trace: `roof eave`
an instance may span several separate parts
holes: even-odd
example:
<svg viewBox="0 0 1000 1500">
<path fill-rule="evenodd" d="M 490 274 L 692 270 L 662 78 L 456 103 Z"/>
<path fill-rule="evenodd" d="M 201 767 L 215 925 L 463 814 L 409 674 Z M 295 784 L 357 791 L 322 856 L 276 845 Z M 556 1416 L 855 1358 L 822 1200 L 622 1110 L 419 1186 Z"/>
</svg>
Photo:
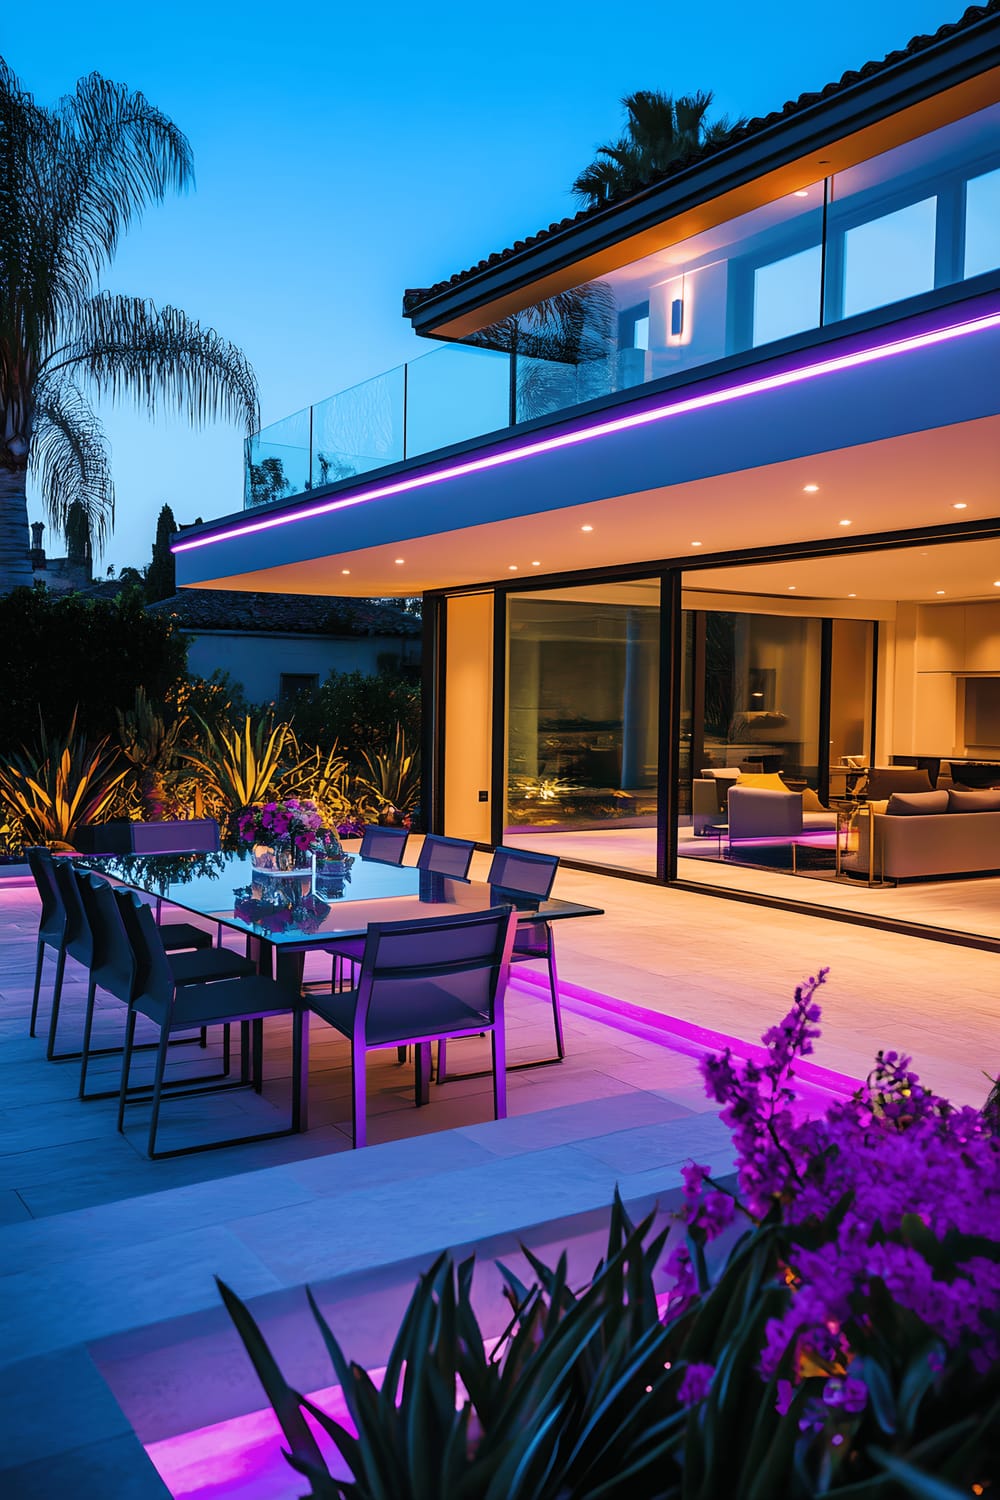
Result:
<svg viewBox="0 0 1000 1500">
<path fill-rule="evenodd" d="M 843 135 L 851 134 L 1000 65 L 1000 14 L 995 12 L 914 54 L 907 54 L 827 96 L 711 154 L 625 200 L 544 235 L 540 242 L 508 255 L 483 270 L 465 274 L 404 312 L 418 335 L 430 336 L 447 324 L 608 247 L 807 155 Z"/>
</svg>

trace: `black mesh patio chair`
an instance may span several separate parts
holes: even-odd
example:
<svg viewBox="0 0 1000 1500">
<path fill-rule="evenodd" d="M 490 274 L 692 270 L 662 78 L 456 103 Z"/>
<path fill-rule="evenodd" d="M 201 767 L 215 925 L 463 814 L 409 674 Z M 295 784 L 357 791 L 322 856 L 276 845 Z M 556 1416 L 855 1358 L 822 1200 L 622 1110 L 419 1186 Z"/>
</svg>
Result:
<svg viewBox="0 0 1000 1500">
<path fill-rule="evenodd" d="M 308 997 L 309 1008 L 351 1041 L 353 1145 L 358 1148 L 366 1144 L 366 1059 L 369 1051 L 414 1045 L 416 1056 L 416 1103 L 428 1103 L 431 1044 L 445 1037 L 491 1034 L 494 1117 L 506 1117 L 505 1047 L 503 1025 L 503 1002 L 514 935 L 514 916 L 508 906 L 487 911 L 425 921 L 373 924 L 368 927 L 356 989 Z"/>
<path fill-rule="evenodd" d="M 228 1145 L 247 1144 L 299 1132 L 304 1120 L 303 1093 L 305 1087 L 304 1008 L 298 988 L 258 974 L 207 983 L 178 984 L 149 906 L 135 901 L 137 942 L 134 949 L 140 979 L 127 1018 L 117 1128 L 123 1133 L 126 1108 L 130 1101 L 129 1079 L 137 1018 L 141 1014 L 159 1028 L 160 1033 L 150 1099 L 151 1115 L 146 1151 L 150 1159 L 188 1155 Z M 260 1092 L 262 1041 L 258 1042 L 266 1019 L 287 1016 L 292 1018 L 292 1098 L 289 1124 L 280 1129 L 159 1151 L 155 1150 L 169 1044 L 174 1034 L 236 1022 L 254 1027 L 255 1076 L 251 1083 Z M 206 1092 L 176 1088 L 169 1095 L 170 1099 Z"/>
<path fill-rule="evenodd" d="M 93 938 L 81 899 L 76 869 L 69 860 L 59 859 L 52 862 L 54 876 L 66 916 L 62 965 L 58 966 L 50 1016 L 46 1056 L 49 1061 L 77 1060 L 83 1056 L 80 1050 L 56 1052 L 57 1033 L 61 1004 L 63 976 L 67 954 L 90 971 L 93 961 Z M 185 922 L 163 923 L 160 929 L 164 944 L 171 952 L 193 949 L 202 950 L 212 947 L 212 935 L 196 925 Z"/>
<path fill-rule="evenodd" d="M 135 900 L 130 892 L 114 887 L 98 876 L 78 871 L 73 873 L 92 943 L 92 950 L 82 1046 L 79 1098 L 89 1100 L 117 1097 L 119 1089 L 88 1093 L 85 1086 L 91 1056 L 121 1054 L 121 1045 L 93 1050 L 91 1043 L 97 989 L 103 990 L 127 1006 L 132 1002 L 143 980 L 134 957 L 140 945 Z M 253 961 L 223 947 L 168 953 L 168 962 L 177 984 L 214 982 L 256 973 Z M 222 1074 L 199 1075 L 197 1082 L 228 1077 L 230 1069 L 230 1034 L 225 1027 Z M 249 1048 L 244 1044 L 242 1055 L 245 1070 L 249 1065 Z M 188 1041 L 206 1041 L 203 1028 L 197 1037 L 183 1038 Z"/>
<path fill-rule="evenodd" d="M 475 849 L 474 842 L 437 835 L 426 834 L 416 862 L 418 868 L 457 879 L 466 879 Z"/>
<path fill-rule="evenodd" d="M 545 901 L 550 894 L 559 863 L 558 856 L 500 846 L 495 850 L 487 877 L 494 901 L 498 903 L 510 898 L 515 907 L 529 900 Z M 548 921 L 518 921 L 511 958 L 512 963 L 541 960 L 547 964 L 556 1048 L 556 1056 L 510 1064 L 509 1071 L 560 1063 L 565 1055 L 565 1050 L 558 989 L 558 976 L 552 928 Z M 448 1082 L 446 1043 L 442 1041 L 438 1049 L 437 1083 Z M 453 1079 L 483 1076 L 479 1073 L 452 1074 Z"/>
<path fill-rule="evenodd" d="M 41 904 L 37 941 L 34 984 L 28 1035 L 35 1037 L 45 950 L 50 947 L 55 957 L 56 963 L 53 992 L 54 996 L 61 992 L 66 956 L 65 944 L 67 916 L 55 874 L 54 862 L 50 852 L 43 847 L 26 847 L 25 853 Z"/>
<path fill-rule="evenodd" d="M 409 833 L 409 829 L 376 825 L 368 825 L 363 832 L 360 854 L 361 858 L 401 866 Z"/>
</svg>

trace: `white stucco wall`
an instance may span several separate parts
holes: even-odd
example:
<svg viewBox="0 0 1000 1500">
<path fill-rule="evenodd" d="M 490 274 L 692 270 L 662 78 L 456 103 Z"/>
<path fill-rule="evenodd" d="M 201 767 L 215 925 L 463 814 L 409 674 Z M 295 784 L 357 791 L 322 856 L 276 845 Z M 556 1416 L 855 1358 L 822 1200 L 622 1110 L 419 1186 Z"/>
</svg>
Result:
<svg viewBox="0 0 1000 1500">
<path fill-rule="evenodd" d="M 278 700 L 281 674 L 315 674 L 321 684 L 331 671 L 346 672 L 358 670 L 370 674 L 377 672 L 379 656 L 390 652 L 407 663 L 419 660 L 420 639 L 383 636 L 344 638 L 295 634 L 250 634 L 232 631 L 189 632 L 188 672 L 208 678 L 216 670 L 224 671 L 241 684 L 247 697 L 254 702 Z"/>
</svg>

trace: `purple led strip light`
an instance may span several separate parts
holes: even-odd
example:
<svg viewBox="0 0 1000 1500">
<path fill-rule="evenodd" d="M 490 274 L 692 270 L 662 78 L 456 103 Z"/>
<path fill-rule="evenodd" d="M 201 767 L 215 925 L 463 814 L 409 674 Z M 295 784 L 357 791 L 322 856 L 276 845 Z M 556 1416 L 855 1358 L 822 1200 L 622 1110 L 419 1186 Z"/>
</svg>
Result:
<svg viewBox="0 0 1000 1500">
<path fill-rule="evenodd" d="M 241 525 L 172 545 L 172 553 L 185 552 L 226 540 L 317 517 L 383 497 L 395 495 L 489 469 L 665 419 L 722 404 L 949 341 L 1000 326 L 1000 311 L 960 324 L 923 332 L 906 338 L 829 358 L 665 405 L 630 414 L 428 472 L 373 487 L 367 491 Z"/>
</svg>

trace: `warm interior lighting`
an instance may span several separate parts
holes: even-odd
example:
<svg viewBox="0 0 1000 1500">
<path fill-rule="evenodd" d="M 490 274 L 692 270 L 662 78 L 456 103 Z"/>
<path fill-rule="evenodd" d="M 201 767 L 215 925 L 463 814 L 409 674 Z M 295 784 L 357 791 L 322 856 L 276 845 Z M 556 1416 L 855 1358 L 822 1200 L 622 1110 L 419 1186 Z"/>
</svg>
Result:
<svg viewBox="0 0 1000 1500">
<path fill-rule="evenodd" d="M 938 596 L 944 596 L 946 591 L 942 590 L 941 590 L 936 591 L 936 592 Z"/>
<path fill-rule="evenodd" d="M 518 569 L 517 565 L 511 564 L 508 569 L 510 571 L 517 571 Z"/>
<path fill-rule="evenodd" d="M 351 570 L 346 568 L 341 570 L 343 576 L 349 576 Z"/>
<path fill-rule="evenodd" d="M 700 541 L 692 541 L 691 545 L 694 549 L 700 547 L 704 544 Z"/>
<path fill-rule="evenodd" d="M 954 502 L 952 508 L 959 510 L 963 510 L 967 508 L 967 502 Z"/>
<path fill-rule="evenodd" d="M 850 593 L 846 596 L 851 599 L 852 599 L 857 597 L 856 593 Z"/>
<path fill-rule="evenodd" d="M 532 561 L 531 566 L 534 567 L 541 567 L 540 561 L 536 561 Z"/>
<path fill-rule="evenodd" d="M 995 580 L 993 586 L 996 587 L 1000 587 L 1000 580 Z"/>
<path fill-rule="evenodd" d="M 839 523 L 840 527 L 847 527 L 852 524 L 850 519 L 841 519 Z"/>
<path fill-rule="evenodd" d="M 788 591 L 795 591 L 797 587 L 798 586 L 792 585 L 788 586 Z"/>
<path fill-rule="evenodd" d="M 395 558 L 394 561 L 396 565 L 402 565 L 406 561 L 402 558 Z"/>
<path fill-rule="evenodd" d="M 803 492 L 809 494 L 818 492 L 819 488 L 818 484 L 806 484 L 803 488 Z"/>
<path fill-rule="evenodd" d="M 592 525 L 584 525 L 581 527 L 581 531 L 591 533 L 594 529 Z"/>
<path fill-rule="evenodd" d="M 805 198 L 809 196 L 808 190 L 796 190 L 793 195 L 798 198 Z"/>
</svg>

